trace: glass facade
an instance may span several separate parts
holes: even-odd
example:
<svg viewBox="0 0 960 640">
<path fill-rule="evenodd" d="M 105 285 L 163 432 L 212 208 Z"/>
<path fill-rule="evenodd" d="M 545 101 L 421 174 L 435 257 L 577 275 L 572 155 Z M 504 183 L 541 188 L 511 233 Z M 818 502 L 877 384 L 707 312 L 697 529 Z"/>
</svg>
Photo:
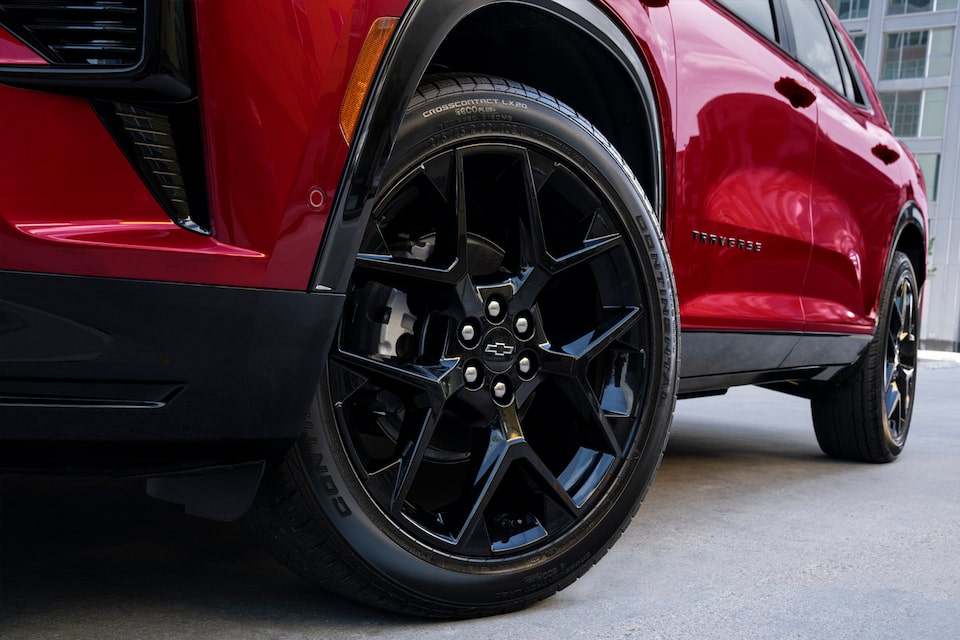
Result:
<svg viewBox="0 0 960 640">
<path fill-rule="evenodd" d="M 882 79 L 895 79 L 924 77 L 930 31 L 915 31 L 911 32 L 886 34 L 886 48 L 884 52 Z"/>
<path fill-rule="evenodd" d="M 954 32 L 953 28 L 904 32 L 886 34 L 886 44 L 883 54 L 881 80 L 947 76 L 950 72 Z"/>
<path fill-rule="evenodd" d="M 898 92 L 880 92 L 880 99 L 885 113 L 893 129 L 894 134 L 898 137 L 917 137 L 919 130 L 920 115 L 922 99 L 922 91 L 902 91 Z"/>
<path fill-rule="evenodd" d="M 928 200 L 933 203 L 937 200 L 939 183 L 939 176 L 941 155 L 938 153 L 920 153 L 915 156 L 923 174 L 926 183 Z"/>
<path fill-rule="evenodd" d="M 857 34 L 851 36 L 853 44 L 856 49 L 862 58 L 865 57 L 866 41 L 866 34 Z"/>
<path fill-rule="evenodd" d="M 870 4 L 869 0 L 828 0 L 828 2 L 841 20 L 864 18 L 868 17 Z"/>
<path fill-rule="evenodd" d="M 887 15 L 893 15 L 934 11 L 938 11 L 954 9 L 958 8 L 958 0 L 888 0 L 887 9 Z"/>
<path fill-rule="evenodd" d="M 896 136 L 904 138 L 929 137 L 943 137 L 946 111 L 947 89 L 930 89 L 925 91 L 917 90 L 913 91 L 879 92 L 881 103 Z"/>
</svg>

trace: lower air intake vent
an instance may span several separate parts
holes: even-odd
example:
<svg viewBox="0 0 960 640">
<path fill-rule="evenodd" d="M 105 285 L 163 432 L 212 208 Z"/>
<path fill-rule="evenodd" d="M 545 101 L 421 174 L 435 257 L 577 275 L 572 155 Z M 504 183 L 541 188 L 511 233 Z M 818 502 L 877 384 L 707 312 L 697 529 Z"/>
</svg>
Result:
<svg viewBox="0 0 960 640">
<path fill-rule="evenodd" d="M 90 66 L 111 68 L 136 66 L 144 54 L 145 0 L 0 0 L 0 24 L 23 39 L 53 64 L 76 66 Z"/>
<path fill-rule="evenodd" d="M 91 103 L 147 186 L 172 220 L 186 229 L 206 235 L 210 234 L 210 226 L 197 102 L 194 100 L 186 103 L 144 106 L 104 101 L 92 101 Z"/>
</svg>

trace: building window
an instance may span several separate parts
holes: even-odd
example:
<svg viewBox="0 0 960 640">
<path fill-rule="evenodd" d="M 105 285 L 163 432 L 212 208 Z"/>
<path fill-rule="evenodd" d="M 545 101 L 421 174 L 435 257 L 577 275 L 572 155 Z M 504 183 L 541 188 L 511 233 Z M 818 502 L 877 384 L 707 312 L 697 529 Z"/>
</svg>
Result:
<svg viewBox="0 0 960 640">
<path fill-rule="evenodd" d="M 947 88 L 924 91 L 920 132 L 920 137 L 943 137 L 946 112 L 947 92 Z"/>
<path fill-rule="evenodd" d="M 949 75 L 952 54 L 953 28 L 945 29 L 890 33 L 886 35 L 886 46 L 884 53 L 881 79 L 894 79 L 932 77 Z"/>
<path fill-rule="evenodd" d="M 922 91 L 903 91 L 901 92 L 880 92 L 880 98 L 883 109 L 892 127 L 895 137 L 914 137 L 918 136 Z"/>
<path fill-rule="evenodd" d="M 932 89 L 924 91 L 881 92 L 880 97 L 882 106 L 896 136 L 904 138 L 925 137 L 939 137 L 943 136 L 947 93 L 947 89 Z"/>
<path fill-rule="evenodd" d="M 937 199 L 938 185 L 940 163 L 940 154 L 930 153 L 923 153 L 915 156 L 921 169 L 926 184 L 928 200 L 934 203 Z"/>
<path fill-rule="evenodd" d="M 882 79 L 915 78 L 924 76 L 927 49 L 930 31 L 915 31 L 909 32 L 887 34 L 887 44 L 884 54 Z"/>
<path fill-rule="evenodd" d="M 854 35 L 850 35 L 854 46 L 862 58 L 865 57 L 866 34 L 858 34 Z"/>
<path fill-rule="evenodd" d="M 869 0 L 828 0 L 828 3 L 841 20 L 864 18 L 868 17 L 869 13 Z"/>
<path fill-rule="evenodd" d="M 958 5 L 958 0 L 888 0 L 887 9 L 887 15 L 896 15 L 912 13 L 957 9 Z"/>
<path fill-rule="evenodd" d="M 949 76 L 953 54 L 952 48 L 954 37 L 954 28 L 948 29 L 940 29 L 932 31 L 929 55 L 929 61 L 927 69 L 927 76 L 932 77 Z"/>
</svg>

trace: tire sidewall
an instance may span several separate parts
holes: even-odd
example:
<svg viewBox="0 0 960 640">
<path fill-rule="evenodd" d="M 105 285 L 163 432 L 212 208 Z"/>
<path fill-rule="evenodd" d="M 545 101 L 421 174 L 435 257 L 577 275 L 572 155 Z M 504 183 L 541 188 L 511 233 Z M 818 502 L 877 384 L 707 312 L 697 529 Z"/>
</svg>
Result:
<svg viewBox="0 0 960 640">
<path fill-rule="evenodd" d="M 677 384 L 678 317 L 672 272 L 663 239 L 648 200 L 618 154 L 582 118 L 549 98 L 523 87 L 507 85 L 424 98 L 413 102 L 404 118 L 383 184 L 390 185 L 425 158 L 444 150 L 477 141 L 540 146 L 560 155 L 584 173 L 620 213 L 646 293 L 651 321 L 650 381 L 636 436 L 622 467 L 595 508 L 567 534 L 544 549 L 507 560 L 472 560 L 444 555 L 419 543 L 387 518 L 372 501 L 358 479 L 340 435 L 324 374 L 297 457 L 311 483 L 315 504 L 338 532 L 338 544 L 358 560 L 359 567 L 433 602 L 464 606 L 520 602 L 551 593 L 576 578 L 600 557 L 627 524 L 646 491 L 659 464 L 672 417 Z"/>
</svg>

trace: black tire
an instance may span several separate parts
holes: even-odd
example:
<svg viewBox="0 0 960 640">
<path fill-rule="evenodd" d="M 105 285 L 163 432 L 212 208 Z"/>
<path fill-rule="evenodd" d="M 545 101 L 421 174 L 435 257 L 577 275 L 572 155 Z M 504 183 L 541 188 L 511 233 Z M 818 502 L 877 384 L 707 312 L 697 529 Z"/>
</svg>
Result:
<svg viewBox="0 0 960 640">
<path fill-rule="evenodd" d="M 890 462 L 900 454 L 907 438 L 912 414 L 915 389 L 919 326 L 919 293 L 916 276 L 911 261 L 904 253 L 896 252 L 883 282 L 876 332 L 867 350 L 847 377 L 840 382 L 822 389 L 812 397 L 811 404 L 814 427 L 819 445 L 826 454 L 834 457 L 876 463 Z"/>
<path fill-rule="evenodd" d="M 350 598 L 395 611 L 434 617 L 483 616 L 522 608 L 568 586 L 600 558 L 628 524 L 648 488 L 661 459 L 674 409 L 678 367 L 677 311 L 673 277 L 662 236 L 650 206 L 635 178 L 611 145 L 580 115 L 535 89 L 500 79 L 450 76 L 425 82 L 408 108 L 349 288 L 347 306 L 301 442 L 265 478 L 250 520 L 274 553 L 300 574 Z"/>
</svg>

